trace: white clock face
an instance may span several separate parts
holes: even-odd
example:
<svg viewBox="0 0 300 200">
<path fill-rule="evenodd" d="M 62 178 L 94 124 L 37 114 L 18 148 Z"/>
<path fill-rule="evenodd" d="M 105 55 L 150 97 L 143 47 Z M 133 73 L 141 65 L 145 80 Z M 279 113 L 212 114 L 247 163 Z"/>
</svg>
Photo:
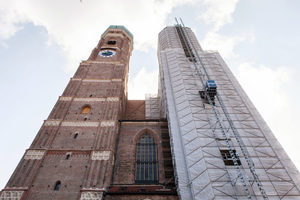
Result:
<svg viewBox="0 0 300 200">
<path fill-rule="evenodd" d="M 104 57 L 111 57 L 115 55 L 117 53 L 115 51 L 111 50 L 103 50 L 99 52 L 99 56 Z"/>
</svg>

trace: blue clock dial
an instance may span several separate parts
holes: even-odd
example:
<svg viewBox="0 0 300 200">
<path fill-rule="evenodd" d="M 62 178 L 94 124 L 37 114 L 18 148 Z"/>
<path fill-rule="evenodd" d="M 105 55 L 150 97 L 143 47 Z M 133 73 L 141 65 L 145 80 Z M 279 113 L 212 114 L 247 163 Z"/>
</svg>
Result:
<svg viewBox="0 0 300 200">
<path fill-rule="evenodd" d="M 115 55 L 117 53 L 115 51 L 109 50 L 104 50 L 99 52 L 99 56 L 104 57 L 111 57 Z"/>
</svg>

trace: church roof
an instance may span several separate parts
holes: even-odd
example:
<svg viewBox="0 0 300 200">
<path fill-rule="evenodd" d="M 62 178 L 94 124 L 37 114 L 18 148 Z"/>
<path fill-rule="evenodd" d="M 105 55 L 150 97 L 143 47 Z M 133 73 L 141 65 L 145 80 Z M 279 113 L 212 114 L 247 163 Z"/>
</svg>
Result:
<svg viewBox="0 0 300 200">
<path fill-rule="evenodd" d="M 125 26 L 121 25 L 110 25 L 104 32 L 101 36 L 105 34 L 109 29 L 123 29 L 133 40 L 133 35 Z"/>
</svg>

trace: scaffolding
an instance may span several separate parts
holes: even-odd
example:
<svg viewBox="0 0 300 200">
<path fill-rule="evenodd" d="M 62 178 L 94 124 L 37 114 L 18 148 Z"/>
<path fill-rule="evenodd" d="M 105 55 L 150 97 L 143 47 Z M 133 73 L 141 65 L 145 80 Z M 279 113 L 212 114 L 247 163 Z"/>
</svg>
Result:
<svg viewBox="0 0 300 200">
<path fill-rule="evenodd" d="M 178 33 L 180 32 L 181 37 L 184 41 L 189 57 L 191 57 L 194 59 L 188 59 L 193 62 L 196 71 L 204 89 L 205 95 L 211 107 L 215 117 L 218 125 L 222 133 L 231 157 L 238 173 L 238 177 L 239 177 L 243 185 L 243 187 L 247 195 L 248 199 L 251 199 L 251 195 L 247 186 L 245 178 L 242 173 L 238 160 L 237 156 L 229 142 L 230 138 L 227 137 L 226 132 L 223 126 L 219 116 L 215 107 L 214 98 L 206 89 L 207 85 L 204 80 L 204 76 L 206 76 L 207 80 L 211 80 L 211 79 L 194 45 L 185 28 L 183 21 L 180 19 L 181 23 L 180 25 L 175 17 L 177 23 L 176 28 Z M 268 199 L 265 190 L 264 190 L 257 174 L 253 163 L 237 130 L 234 125 L 226 108 L 220 96 L 216 92 L 215 95 L 224 113 L 232 131 L 239 145 L 247 163 L 255 181 L 264 199 Z M 199 61 L 201 66 L 204 73 L 201 73 L 197 65 L 197 61 Z M 196 53 L 196 58 L 194 57 Z"/>
<path fill-rule="evenodd" d="M 158 53 L 160 69 L 159 73 L 160 77 L 159 98 L 160 112 L 162 116 L 168 119 L 171 146 L 175 177 L 178 193 L 182 199 L 213 199 L 217 200 L 226 199 L 248 199 L 247 190 L 251 199 L 291 199 L 298 198 L 299 193 L 299 173 L 277 141 L 274 135 L 262 118 L 218 52 L 214 51 L 203 51 L 196 37 L 190 28 L 176 25 L 163 29 L 159 34 Z M 218 94 L 205 95 L 207 80 L 214 80 L 217 85 L 217 90 L 209 92 Z M 214 97 L 215 105 L 211 105 L 205 96 Z M 240 169 L 240 174 L 233 163 L 235 155 Z M 199 97 L 199 91 L 203 91 L 204 99 Z M 226 108 L 224 112 L 221 105 Z M 229 151 L 228 142 L 232 152 Z M 244 190 L 244 184 L 248 189 Z M 188 52 L 194 51 L 192 55 Z M 199 81 L 201 76 L 203 82 Z M 227 119 L 230 114 L 229 122 Z"/>
</svg>

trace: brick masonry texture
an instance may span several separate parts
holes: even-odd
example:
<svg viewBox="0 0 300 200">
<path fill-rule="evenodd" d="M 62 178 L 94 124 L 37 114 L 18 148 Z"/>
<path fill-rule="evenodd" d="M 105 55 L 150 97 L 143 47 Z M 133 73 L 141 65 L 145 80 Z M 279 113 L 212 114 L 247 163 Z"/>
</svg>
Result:
<svg viewBox="0 0 300 200">
<path fill-rule="evenodd" d="M 32 156 L 23 157 L 3 191 L 20 191 L 23 200 L 31 200 L 60 199 L 69 200 L 80 199 L 82 192 L 90 191 L 103 192 L 105 199 L 178 199 L 174 193 L 159 195 L 143 195 L 135 193 L 123 195 L 110 193 L 110 195 L 105 196 L 105 191 L 117 184 L 129 184 L 137 188 L 141 187 L 134 184 L 135 176 L 135 154 L 136 140 L 140 134 L 147 132 L 153 135 L 158 147 L 158 171 L 160 184 L 165 184 L 160 129 L 160 121 L 145 122 L 145 100 L 127 100 L 127 88 L 129 61 L 132 49 L 132 39 L 121 28 L 106 31 L 87 61 L 83 61 L 79 66 L 73 78 L 71 78 L 63 94 L 58 99 L 48 118 L 42 126 L 28 150 L 29 154 L 33 152 L 45 152 L 36 159 Z M 100 51 L 107 48 L 114 48 L 117 54 L 109 58 L 105 58 L 98 55 Z M 90 112 L 82 114 L 82 109 L 88 105 Z M 58 180 L 61 184 L 59 190 L 53 190 Z M 108 45 L 109 40 L 117 41 L 115 45 Z"/>
<path fill-rule="evenodd" d="M 115 176 L 114 183 L 117 184 L 133 184 L 135 180 L 135 159 L 136 141 L 140 135 L 147 132 L 151 134 L 154 138 L 157 144 L 158 150 L 158 158 L 159 162 L 158 165 L 159 183 L 164 183 L 163 167 L 162 154 L 161 140 L 160 131 L 160 126 L 159 122 L 123 122 L 121 126 L 121 131 L 119 139 L 117 155 Z"/>
<path fill-rule="evenodd" d="M 125 119 L 128 120 L 145 120 L 145 100 L 128 100 L 127 103 L 126 111 L 126 115 Z"/>
</svg>

